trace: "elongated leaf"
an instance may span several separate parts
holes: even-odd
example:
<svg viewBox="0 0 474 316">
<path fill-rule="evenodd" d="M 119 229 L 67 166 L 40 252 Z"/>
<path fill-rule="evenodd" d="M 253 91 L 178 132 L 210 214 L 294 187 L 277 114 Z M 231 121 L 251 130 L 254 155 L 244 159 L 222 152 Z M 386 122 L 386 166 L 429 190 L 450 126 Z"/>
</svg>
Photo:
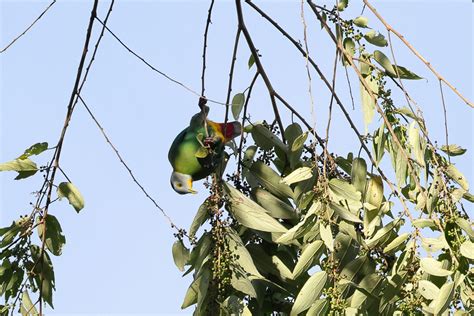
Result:
<svg viewBox="0 0 474 316">
<path fill-rule="evenodd" d="M 417 123 L 414 120 L 409 126 L 408 130 L 409 140 L 413 154 L 415 159 L 418 164 L 424 167 L 425 166 L 424 159 L 424 151 L 423 146 L 420 139 L 419 130 L 416 126 Z"/>
<path fill-rule="evenodd" d="M 24 290 L 22 294 L 22 298 L 20 310 L 22 315 L 30 316 L 34 316 L 39 315 L 39 314 L 36 308 L 31 300 L 27 290 Z"/>
<path fill-rule="evenodd" d="M 469 221 L 463 218 L 458 217 L 457 219 L 456 217 L 456 223 L 460 228 L 466 232 L 471 239 L 474 239 L 474 231 L 472 227 L 472 223 Z"/>
<path fill-rule="evenodd" d="M 0 171 L 18 171 L 16 172 L 25 171 L 34 171 L 38 170 L 38 169 L 35 163 L 28 158 L 24 159 L 17 159 L 4 163 L 0 164 Z"/>
<path fill-rule="evenodd" d="M 273 170 L 262 162 L 260 161 L 256 161 L 251 165 L 250 171 L 255 177 L 261 185 L 276 196 L 284 199 L 293 197 L 293 192 L 291 188 L 287 184 L 281 183 L 281 177 Z"/>
<path fill-rule="evenodd" d="M 388 45 L 388 43 L 384 36 L 378 32 L 374 31 L 376 30 L 371 30 L 364 35 L 364 37 L 367 41 L 368 42 L 372 44 L 380 47 L 384 47 Z"/>
<path fill-rule="evenodd" d="M 242 93 L 238 93 L 233 97 L 232 102 L 232 113 L 235 120 L 237 120 L 239 117 L 245 102 L 245 95 Z"/>
<path fill-rule="evenodd" d="M 362 223 L 362 220 L 357 216 L 352 213 L 346 208 L 342 206 L 332 202 L 330 202 L 329 206 L 331 210 L 332 210 L 341 218 L 347 221 L 355 223 Z"/>
<path fill-rule="evenodd" d="M 345 39 L 344 37 L 343 46 L 345 51 L 350 57 L 351 58 L 353 57 L 356 51 L 356 49 L 354 41 L 353 42 L 352 38 L 346 37 Z M 343 60 L 343 65 L 347 65 L 349 64 L 349 60 L 348 62 L 345 56 L 344 56 L 342 60 Z"/>
<path fill-rule="evenodd" d="M 439 315 L 443 313 L 447 310 L 449 306 L 452 301 L 454 294 L 455 287 L 453 282 L 449 282 L 444 284 L 441 288 L 439 292 L 439 295 L 434 299 L 432 303 L 433 305 L 433 310 L 435 315 Z"/>
<path fill-rule="evenodd" d="M 172 253 L 175 264 L 178 268 L 180 271 L 184 271 L 184 267 L 187 262 L 188 262 L 190 255 L 189 251 L 184 245 L 182 241 L 183 240 L 176 240 L 172 247 Z"/>
<path fill-rule="evenodd" d="M 418 283 L 418 292 L 424 297 L 429 300 L 432 300 L 436 298 L 439 294 L 439 288 L 428 280 L 420 280 Z"/>
<path fill-rule="evenodd" d="M 295 279 L 302 273 L 306 272 L 310 267 L 314 261 L 317 256 L 317 254 L 321 252 L 323 248 L 323 242 L 320 240 L 316 240 L 310 244 L 305 247 L 300 256 L 293 270 L 293 278 Z"/>
<path fill-rule="evenodd" d="M 321 238 L 328 249 L 332 252 L 334 252 L 334 241 L 330 225 L 325 225 L 322 223 L 320 223 L 320 232 Z"/>
<path fill-rule="evenodd" d="M 241 239 L 236 232 L 232 229 L 228 229 L 228 233 L 225 235 L 227 240 L 228 246 L 233 255 L 235 255 L 236 263 L 247 273 L 251 275 L 256 277 L 263 278 L 263 277 L 259 272 L 253 261 L 252 257 L 247 249 L 244 245 Z"/>
<path fill-rule="evenodd" d="M 356 290 L 353 295 L 351 300 L 351 304 L 350 306 L 354 308 L 358 308 L 365 302 L 370 298 L 375 298 L 379 291 L 379 286 L 380 288 L 382 281 L 383 283 L 383 279 L 379 274 L 373 273 L 364 277 L 359 284 L 355 284 Z"/>
<path fill-rule="evenodd" d="M 380 51 L 379 50 L 375 50 L 373 54 L 375 61 L 376 61 L 391 75 L 396 77 L 395 70 L 392 65 L 392 64 L 387 56 Z"/>
<path fill-rule="evenodd" d="M 348 202 L 355 201 L 360 203 L 356 204 L 362 206 L 360 202 L 361 199 L 361 193 L 357 191 L 355 187 L 346 181 L 334 178 L 329 181 L 329 185 L 330 193 L 332 197 L 335 201 L 342 201 L 347 200 Z"/>
<path fill-rule="evenodd" d="M 397 65 L 392 65 L 396 72 L 398 72 L 398 75 L 400 79 L 417 80 L 424 79 L 412 71 L 411 71 L 405 67 Z M 393 75 L 389 73 L 386 73 L 390 76 L 396 78 L 398 78 L 396 74 Z"/>
<path fill-rule="evenodd" d="M 466 240 L 466 241 L 462 243 L 460 247 L 460 251 L 463 256 L 472 260 L 474 260 L 474 243 L 468 240 Z"/>
<path fill-rule="evenodd" d="M 327 275 L 325 271 L 321 271 L 312 275 L 306 282 L 301 289 L 297 296 L 294 304 L 291 311 L 291 316 L 295 316 L 311 307 L 311 306 L 320 296 L 325 286 L 327 279 Z"/>
<path fill-rule="evenodd" d="M 71 182 L 63 182 L 58 185 L 57 193 L 59 197 L 66 197 L 70 203 L 78 213 L 83 209 L 84 205 L 84 200 L 81 193 L 79 191 Z"/>
<path fill-rule="evenodd" d="M 412 221 L 412 225 L 415 227 L 419 228 L 432 227 L 436 227 L 436 226 L 435 222 L 431 219 L 416 219 Z"/>
<path fill-rule="evenodd" d="M 463 148 L 458 145 L 454 144 L 447 145 L 449 146 L 443 145 L 441 148 L 441 150 L 450 156 L 458 156 L 464 154 L 466 151 L 467 150 Z"/>
<path fill-rule="evenodd" d="M 404 233 L 397 237 L 384 248 L 383 251 L 385 253 L 390 253 L 397 250 L 401 245 L 405 243 L 406 240 L 408 240 L 411 234 L 409 233 Z"/>
<path fill-rule="evenodd" d="M 198 210 L 194 218 L 189 230 L 189 235 L 191 238 L 195 236 L 197 231 L 209 217 L 208 200 L 206 199 L 201 205 Z"/>
<path fill-rule="evenodd" d="M 356 190 L 362 194 L 365 192 L 367 173 L 367 165 L 364 159 L 362 158 L 355 158 L 352 163 L 351 176 L 351 181 Z"/>
<path fill-rule="evenodd" d="M 363 16 L 356 17 L 353 21 L 354 24 L 359 27 L 366 28 L 368 24 L 368 20 L 367 18 Z"/>
<path fill-rule="evenodd" d="M 375 175 L 371 177 L 367 183 L 366 196 L 365 200 L 372 205 L 377 209 L 381 207 L 383 200 L 384 197 L 383 192 L 383 186 L 382 177 L 378 176 Z"/>
<path fill-rule="evenodd" d="M 446 174 L 457 183 L 465 190 L 468 191 L 469 189 L 469 185 L 465 177 L 454 165 L 450 164 L 446 169 Z"/>
<path fill-rule="evenodd" d="M 254 124 L 251 129 L 252 136 L 256 144 L 260 147 L 265 150 L 269 150 L 276 147 L 284 152 L 288 151 L 286 145 L 274 134 L 266 127 L 262 124 Z"/>
<path fill-rule="evenodd" d="M 423 270 L 429 274 L 435 276 L 445 277 L 451 275 L 452 273 L 453 272 L 442 268 L 442 263 L 432 258 L 426 257 L 428 258 L 422 258 L 420 261 L 420 265 Z"/>
<path fill-rule="evenodd" d="M 362 83 L 360 83 L 360 88 L 361 100 L 362 108 L 364 116 L 364 120 L 365 134 L 369 133 L 368 132 L 368 126 L 372 121 L 374 116 L 375 110 L 375 103 L 373 99 L 370 94 Z M 368 76 L 364 79 L 369 89 L 370 89 L 373 94 L 378 94 L 378 84 L 376 80 L 370 76 Z"/>
<path fill-rule="evenodd" d="M 308 316 L 312 316 L 327 315 L 330 307 L 330 304 L 328 300 L 324 299 L 318 299 L 320 300 L 316 300 L 315 302 L 308 311 L 306 315 Z"/>
<path fill-rule="evenodd" d="M 61 225 L 55 216 L 48 214 L 45 221 L 46 229 L 45 243 L 48 250 L 54 255 L 58 256 L 62 254 L 62 249 L 66 241 L 65 237 L 62 231 Z M 38 225 L 38 231 L 40 239 L 43 240 L 44 225 Z"/>
<path fill-rule="evenodd" d="M 255 62 L 255 58 L 253 54 L 251 54 L 248 60 L 248 68 L 251 69 L 251 68 L 254 64 Z"/>
<path fill-rule="evenodd" d="M 390 234 L 393 228 L 397 226 L 400 222 L 401 220 L 397 218 L 398 219 L 396 219 L 385 226 L 378 230 L 372 238 L 366 241 L 367 245 L 367 246 L 371 248 L 375 246 L 381 241 L 389 234 Z"/>
<path fill-rule="evenodd" d="M 308 132 L 306 132 L 302 134 L 295 139 L 291 147 L 291 151 L 294 152 L 295 152 L 301 149 L 303 146 L 308 136 Z"/>
<path fill-rule="evenodd" d="M 290 185 L 294 183 L 309 179 L 313 176 L 312 171 L 312 169 L 308 167 L 300 167 L 292 172 L 281 180 L 280 182 L 285 184 Z"/>
<path fill-rule="evenodd" d="M 231 212 L 237 220 L 238 222 L 247 227 L 261 231 L 272 232 L 280 232 L 284 233 L 288 230 L 275 219 L 268 215 L 266 210 L 256 203 L 228 184 L 225 184 L 225 188 L 230 197 L 231 202 L 230 207 Z"/>
<path fill-rule="evenodd" d="M 27 149 L 24 152 L 18 159 L 25 159 L 33 155 L 38 155 L 45 151 L 48 147 L 48 143 L 47 142 L 43 142 L 41 143 L 37 143 L 31 146 Z"/>
<path fill-rule="evenodd" d="M 292 219 L 297 217 L 296 211 L 294 210 L 292 206 L 278 198 L 269 192 L 261 188 L 255 188 L 254 193 L 256 200 L 272 217 L 277 218 L 288 219 Z"/>
</svg>

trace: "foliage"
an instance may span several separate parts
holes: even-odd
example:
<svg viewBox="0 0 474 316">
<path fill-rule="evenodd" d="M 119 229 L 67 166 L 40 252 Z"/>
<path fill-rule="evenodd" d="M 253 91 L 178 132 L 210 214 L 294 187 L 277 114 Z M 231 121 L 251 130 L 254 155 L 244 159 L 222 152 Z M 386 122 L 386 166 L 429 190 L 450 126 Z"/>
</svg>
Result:
<svg viewBox="0 0 474 316">
<path fill-rule="evenodd" d="M 395 62 L 390 38 L 372 28 L 368 17 L 342 18 L 350 4 L 348 0 L 340 0 L 331 10 L 306 1 L 321 26 L 336 43 L 338 60 L 344 67 L 353 69 L 360 83 L 360 104 L 365 132 L 360 133 L 348 114 L 346 118 L 360 141 L 360 153 L 329 154 L 329 126 L 325 140 L 273 88 L 244 21 L 240 0 L 236 0 L 238 26 L 228 93 L 230 99 L 232 76 L 239 38 L 242 33 L 251 51 L 247 67 L 257 72 L 249 87 L 225 103 L 235 119 L 240 119 L 245 126 L 240 145 L 230 144 L 237 162 L 234 173 L 222 178 L 228 160 L 224 160 L 208 184 L 210 193 L 195 215 L 188 233 L 176 227 L 165 213 L 137 181 L 79 94 L 87 74 L 79 85 L 97 5 L 95 0 L 83 55 L 61 136 L 56 146 L 50 149 L 47 142 L 34 144 L 16 159 L 0 164 L 0 171 L 16 171 L 18 180 L 44 174 L 44 180 L 29 213 L 0 230 L 0 291 L 5 303 L 0 306 L 0 316 L 17 310 L 23 315 L 42 315 L 42 303 L 52 306 L 55 277 L 51 255 L 60 257 L 66 242 L 59 220 L 49 212 L 50 206 L 65 198 L 78 214 L 84 207 L 84 198 L 58 164 L 64 136 L 75 106 L 80 99 L 135 182 L 178 231 L 172 250 L 175 265 L 186 275 L 192 274 L 192 281 L 184 297 L 182 308 L 194 306 L 196 315 L 268 315 L 278 313 L 282 315 L 393 315 L 441 315 L 453 312 L 457 315 L 473 314 L 473 290 L 474 231 L 464 204 L 474 202 L 467 179 L 451 160 L 467 152 L 460 145 L 447 143 L 439 147 L 430 140 L 422 112 L 415 108 L 402 80 L 417 80 L 423 78 Z M 253 85 L 258 77 L 262 78 L 271 98 L 274 121 L 250 122 L 248 107 Z M 318 68 L 306 49 L 252 2 L 248 3 L 297 48 L 318 73 Z M 302 122 L 283 126 L 275 100 L 281 101 Z M 32 157 L 54 149 L 50 164 L 38 167 Z M 394 86 L 407 98 L 407 107 L 396 107 L 392 97 Z M 327 79 L 321 75 L 339 107 L 346 113 L 344 106 Z M 202 83 L 204 91 L 205 50 L 213 0 L 206 26 Z M 59 169 L 66 181 L 59 182 L 54 176 Z M 207 220 L 211 230 L 197 234 Z M 159 72 L 121 42 L 120 43 L 154 70 Z M 205 147 L 197 155 L 207 155 Z M 96 51 L 102 34 L 95 45 Z"/>
</svg>

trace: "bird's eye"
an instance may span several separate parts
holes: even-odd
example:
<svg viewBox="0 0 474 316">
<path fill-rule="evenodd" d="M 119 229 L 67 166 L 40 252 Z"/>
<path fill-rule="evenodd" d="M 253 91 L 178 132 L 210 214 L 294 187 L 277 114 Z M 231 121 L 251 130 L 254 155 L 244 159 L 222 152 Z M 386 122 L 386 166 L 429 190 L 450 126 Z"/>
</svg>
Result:
<svg viewBox="0 0 474 316">
<path fill-rule="evenodd" d="M 180 188 L 182 187 L 182 184 L 179 182 L 177 182 L 176 185 L 179 189 Z"/>
</svg>

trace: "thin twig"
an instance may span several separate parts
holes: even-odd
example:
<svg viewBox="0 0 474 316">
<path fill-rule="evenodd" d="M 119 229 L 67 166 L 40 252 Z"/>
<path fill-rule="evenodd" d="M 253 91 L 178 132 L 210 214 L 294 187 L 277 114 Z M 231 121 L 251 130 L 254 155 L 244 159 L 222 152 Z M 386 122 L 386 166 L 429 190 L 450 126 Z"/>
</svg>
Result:
<svg viewBox="0 0 474 316">
<path fill-rule="evenodd" d="M 119 152 L 106 133 L 104 129 L 95 116 L 92 112 L 90 108 L 83 99 L 81 95 L 78 95 L 78 99 L 82 102 L 81 103 L 87 111 L 104 137 L 106 141 L 115 153 L 118 159 L 128 172 L 134 182 L 141 190 L 145 195 L 165 217 L 168 221 L 172 228 L 177 230 L 179 234 L 184 232 L 184 230 L 175 225 L 170 217 L 161 206 L 157 203 L 155 199 L 150 196 L 150 195 L 139 181 L 138 181 L 133 172 L 126 162 L 124 160 Z M 188 237 L 186 233 L 183 234 Z"/>
<path fill-rule="evenodd" d="M 209 27 L 212 22 L 211 21 L 212 10 L 214 5 L 215 0 L 211 0 L 211 2 L 210 6 L 208 10 L 208 14 L 205 28 L 203 44 L 202 63 L 201 87 L 201 96 L 205 96 L 205 79 L 206 61 L 207 41 Z"/>
<path fill-rule="evenodd" d="M 311 113 L 313 121 L 313 130 L 315 134 L 316 126 L 316 119 L 314 105 L 314 100 L 312 90 L 312 80 L 309 66 L 309 62 L 308 58 L 309 54 L 309 50 L 307 36 L 307 25 L 305 20 L 304 9 L 304 0 L 301 0 L 301 6 L 300 13 L 303 26 L 303 32 L 305 48 L 306 58 L 305 57 L 306 66 L 305 64 L 307 74 L 308 82 L 308 92 L 310 97 L 311 107 Z"/>
<path fill-rule="evenodd" d="M 443 82 L 468 105 L 474 108 L 474 104 L 462 95 L 455 87 L 436 71 L 434 67 L 404 38 L 404 36 L 397 31 L 391 26 L 385 20 L 367 0 L 363 0 L 364 4 L 368 7 L 384 26 L 386 27 L 387 31 L 392 32 L 415 54 L 431 71 L 438 79 Z"/>
<path fill-rule="evenodd" d="M 445 137 L 446 147 L 448 158 L 449 163 L 450 161 L 450 152 L 449 143 L 448 124 L 447 111 L 445 101 L 443 90 L 442 82 L 443 81 L 439 80 L 439 85 L 442 103 L 444 117 Z"/>
<path fill-rule="evenodd" d="M 94 0 L 93 6 L 90 17 L 81 58 L 78 68 L 75 81 L 68 104 L 65 120 L 58 143 L 57 144 L 55 152 L 53 156 L 53 161 L 51 175 L 49 178 L 49 184 L 46 201 L 43 213 L 44 226 L 46 223 L 45 219 L 48 213 L 49 207 L 52 201 L 51 199 L 54 181 L 57 169 L 58 169 L 60 157 L 62 151 L 62 147 L 67 129 L 73 113 L 73 105 L 79 86 L 81 77 L 84 67 L 86 56 L 88 52 L 89 44 L 92 33 L 93 26 L 97 12 L 98 0 Z M 43 266 L 45 247 L 45 238 L 46 234 L 43 234 L 41 250 L 39 258 L 41 266 L 39 300 L 39 312 L 41 316 L 43 314 L 42 309 L 43 309 L 42 298 L 43 293 L 42 288 L 42 283 L 44 282 L 43 271 Z M 47 230 L 45 226 L 43 230 Z"/>
<path fill-rule="evenodd" d="M 332 117 L 332 113 L 334 98 L 334 94 L 331 94 L 331 97 L 329 107 L 328 120 L 326 130 L 326 137 L 325 139 L 326 149 L 324 152 L 323 175 L 326 180 L 327 179 L 326 168 L 327 164 L 328 150 L 329 135 Z M 339 53 L 337 49 L 336 50 L 333 69 L 332 85 L 332 89 L 335 91 L 336 80 L 337 68 Z"/>
<path fill-rule="evenodd" d="M 355 104 L 352 90 L 352 86 L 350 81 L 348 71 L 346 65 L 344 68 L 345 70 L 346 78 L 348 85 L 351 100 L 352 106 L 353 111 L 355 108 Z"/>
<path fill-rule="evenodd" d="M 4 48 L 0 51 L 0 53 L 3 53 L 10 47 L 19 39 L 29 31 L 43 16 L 56 2 L 56 0 L 53 0 L 42 12 L 24 31 L 15 38 Z"/>
<path fill-rule="evenodd" d="M 199 97 L 203 97 L 197 92 L 183 83 L 171 77 L 165 73 L 159 70 L 148 62 L 125 44 L 109 27 L 105 26 L 105 28 L 112 36 L 114 38 L 130 53 L 140 60 L 142 62 L 151 69 L 167 79 L 168 80 L 180 86 L 191 93 Z M 226 105 L 226 103 L 217 101 L 212 99 L 206 98 L 208 102 L 214 103 L 215 104 Z M 97 17 L 96 19 L 103 25 L 105 24 Z"/>
<path fill-rule="evenodd" d="M 269 93 L 275 118 L 281 132 L 281 136 L 283 141 L 285 141 L 284 132 L 284 128 L 275 99 L 275 91 L 267 75 L 261 62 L 260 57 L 249 32 L 245 24 L 241 6 L 241 0 L 235 0 L 238 20 L 238 26 L 242 31 L 253 56 L 258 70 L 266 86 Z"/>
<path fill-rule="evenodd" d="M 228 121 L 229 109 L 229 105 L 232 88 L 233 77 L 235 64 L 237 57 L 238 46 L 241 33 L 241 28 L 238 28 L 236 33 L 231 61 L 231 64 L 229 74 L 228 88 L 227 91 L 226 102 L 225 119 L 225 123 L 226 125 Z"/>
<path fill-rule="evenodd" d="M 243 128 L 245 120 L 246 120 L 248 105 L 254 85 L 259 75 L 259 72 L 256 72 L 252 81 L 248 88 L 248 91 L 243 110 L 242 122 L 241 124 L 242 128 L 241 133 L 239 146 L 238 153 L 238 164 L 237 171 L 240 176 L 242 164 L 241 159 L 242 161 L 242 154 L 244 138 L 244 128 Z"/>
</svg>

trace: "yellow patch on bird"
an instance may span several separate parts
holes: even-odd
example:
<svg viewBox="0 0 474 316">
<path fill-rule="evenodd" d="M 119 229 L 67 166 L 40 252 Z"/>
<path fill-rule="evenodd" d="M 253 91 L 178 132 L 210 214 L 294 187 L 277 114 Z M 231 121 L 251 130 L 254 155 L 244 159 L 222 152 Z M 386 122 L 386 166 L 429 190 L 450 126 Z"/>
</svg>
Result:
<svg viewBox="0 0 474 316">
<path fill-rule="evenodd" d="M 226 139 L 225 138 L 222 130 L 221 129 L 221 125 L 212 121 L 208 120 L 207 123 L 209 127 L 213 130 L 215 134 L 213 135 L 212 136 L 220 138 L 222 140 Z"/>
</svg>

